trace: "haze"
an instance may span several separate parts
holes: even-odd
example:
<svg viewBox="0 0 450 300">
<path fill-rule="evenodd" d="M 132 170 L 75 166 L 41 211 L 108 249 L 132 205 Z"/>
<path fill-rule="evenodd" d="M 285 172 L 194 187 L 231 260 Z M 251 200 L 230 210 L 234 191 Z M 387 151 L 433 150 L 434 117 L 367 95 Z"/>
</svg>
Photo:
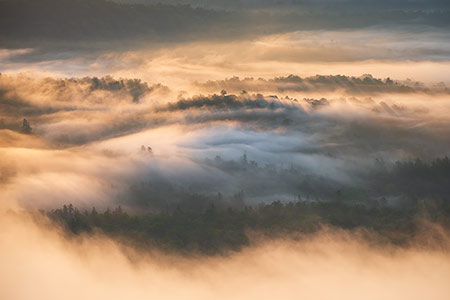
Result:
<svg viewBox="0 0 450 300">
<path fill-rule="evenodd" d="M 0 298 L 5 299 L 191 299 L 271 299 L 278 297 L 289 299 L 445 299 L 449 298 L 450 154 L 450 8 L 447 1 L 267 1 L 135 0 L 0 0 L 0 234 Z"/>
</svg>

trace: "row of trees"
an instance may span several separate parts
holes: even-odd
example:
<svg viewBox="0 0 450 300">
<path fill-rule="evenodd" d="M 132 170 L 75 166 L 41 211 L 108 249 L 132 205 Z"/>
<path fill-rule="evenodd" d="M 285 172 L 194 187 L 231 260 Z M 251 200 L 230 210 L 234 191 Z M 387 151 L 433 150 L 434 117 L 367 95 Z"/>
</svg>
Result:
<svg viewBox="0 0 450 300">
<path fill-rule="evenodd" d="M 450 203 L 450 160 L 447 156 L 428 161 L 429 162 L 419 159 L 404 161 L 397 161 L 391 168 L 381 163 L 377 171 L 371 175 L 368 179 L 375 191 L 373 192 L 383 195 L 401 195 L 412 200 L 429 199 Z"/>
<path fill-rule="evenodd" d="M 347 203 L 360 204 L 368 207 L 387 206 L 402 206 L 415 205 L 419 202 L 428 201 L 435 202 L 450 203 L 450 158 L 444 157 L 429 161 L 418 160 L 404 161 L 399 161 L 393 164 L 379 161 L 373 167 L 366 170 L 360 170 L 352 177 L 359 180 L 343 182 L 337 181 L 335 177 L 315 174 L 310 170 L 297 165 L 279 165 L 259 163 L 249 157 L 244 153 L 239 159 L 230 160 L 217 156 L 212 159 L 205 159 L 204 163 L 208 168 L 216 169 L 229 175 L 240 185 L 230 185 L 207 182 L 201 185 L 184 186 L 165 178 L 153 178 L 131 185 L 126 201 L 128 205 L 138 207 L 142 210 L 155 211 L 167 210 L 172 212 L 177 206 L 185 210 L 204 210 L 212 203 L 219 209 L 230 207 L 234 209 L 241 209 L 246 205 L 258 203 L 258 201 L 289 200 L 324 202 L 329 201 L 337 201 Z"/>
<path fill-rule="evenodd" d="M 203 211 L 185 210 L 178 208 L 171 212 L 164 212 L 151 214 L 131 215 L 127 213 L 120 207 L 100 213 L 95 209 L 81 211 L 71 205 L 47 212 L 47 216 L 64 227 L 72 234 L 88 233 L 98 231 L 129 244 L 144 248 L 161 248 L 167 251 L 175 251 L 187 253 L 218 254 L 240 249 L 251 242 L 251 231 L 270 237 L 289 234 L 306 234 L 316 232 L 324 225 L 347 229 L 363 228 L 381 234 L 387 241 L 397 244 L 406 244 L 417 231 L 417 219 L 425 216 L 433 221 L 450 226 L 450 205 L 428 206 L 418 206 L 406 208 L 369 208 L 359 205 L 350 205 L 340 202 L 292 202 L 285 204 L 277 201 L 270 204 L 264 204 L 239 210 L 233 209 L 218 209 L 212 205 Z"/>
</svg>

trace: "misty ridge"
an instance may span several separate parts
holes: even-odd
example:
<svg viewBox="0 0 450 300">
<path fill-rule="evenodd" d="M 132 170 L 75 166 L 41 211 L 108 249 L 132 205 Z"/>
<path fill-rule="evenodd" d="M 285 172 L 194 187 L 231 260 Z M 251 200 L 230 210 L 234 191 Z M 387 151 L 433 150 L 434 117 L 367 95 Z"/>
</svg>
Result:
<svg viewBox="0 0 450 300">
<path fill-rule="evenodd" d="M 96 39 L 105 40 L 111 40 L 144 36 L 151 38 L 160 38 L 166 35 L 177 35 L 180 29 L 184 27 L 183 34 L 194 30 L 199 31 L 202 25 L 221 19 L 221 15 L 212 11 L 201 9 L 194 9 L 187 6 L 173 6 L 161 4 L 151 6 L 135 5 L 122 5 L 109 1 L 98 0 L 90 1 L 83 0 L 73 1 L 68 0 L 58 1 L 50 0 L 30 1 L 26 0 L 14 1 L 0 1 L 2 17 L 2 30 L 1 35 L 5 41 L 30 39 L 36 42 L 40 39 L 56 39 L 60 41 L 83 40 L 88 41 Z M 166 20 L 171 20 L 170 25 Z"/>
<path fill-rule="evenodd" d="M 0 75 L 1 108 L 2 116 L 1 120 L 2 128 L 19 131 L 24 117 L 33 125 L 36 133 L 42 137 L 50 133 L 49 140 L 77 144 L 140 131 L 144 129 L 181 122 L 188 125 L 235 120 L 250 128 L 275 128 L 311 133 L 315 130 L 320 131 L 330 124 L 344 124 L 350 130 L 356 130 L 360 111 L 371 117 L 362 126 L 370 128 L 373 117 L 374 126 L 385 126 L 377 123 L 377 119 L 386 119 L 392 126 L 406 129 L 414 123 L 433 117 L 433 126 L 446 121 L 445 116 L 439 117 L 443 110 L 437 109 L 448 94 L 448 88 L 443 84 L 429 87 L 419 82 L 400 82 L 389 79 L 377 79 L 367 74 L 361 77 L 333 76 L 318 76 L 303 78 L 293 75 L 266 80 L 242 79 L 234 78 L 216 82 L 194 83 L 196 88 L 205 86 L 204 91 L 208 92 L 214 89 L 220 94 L 196 95 L 191 98 L 177 95 L 177 91 L 160 84 L 149 84 L 138 79 L 114 79 L 109 76 L 100 78 L 95 77 L 59 79 L 22 74 L 24 75 Z M 58 135 L 58 129 L 51 126 L 65 125 L 69 130 L 71 122 L 75 126 L 79 126 L 79 120 L 91 120 L 78 129 Z M 340 109 L 358 112 L 353 119 L 340 115 Z M 264 95 L 250 92 L 259 88 L 273 93 L 284 93 L 279 96 L 275 94 Z M 428 95 L 432 95 L 436 99 L 425 105 L 419 99 Z M 429 126 L 423 125 L 414 129 L 419 134 Z M 66 137 L 81 135 L 70 142 Z M 440 133 L 446 127 L 430 130 Z M 238 94 L 228 93 L 224 88 L 229 88 Z M 101 130 L 106 130 L 104 135 L 95 136 Z M 93 132 L 83 131 L 83 126 L 87 128 Z M 293 93 L 294 97 L 285 94 Z M 340 142 L 335 145 L 337 149 Z"/>
<path fill-rule="evenodd" d="M 122 79 L 116 80 L 108 76 L 100 78 L 94 77 L 61 79 L 34 77 L 25 75 L 11 76 L 0 74 L 0 92 L 2 100 L 0 111 L 2 115 L 0 123 L 3 129 L 18 130 L 17 120 L 23 116 L 35 123 L 36 118 L 43 118 L 50 122 L 60 114 L 71 114 L 76 115 L 80 113 L 97 113 L 117 107 L 122 103 L 131 105 L 140 101 L 142 97 L 154 93 L 162 95 L 166 94 L 169 88 L 160 84 L 150 85 L 138 79 Z M 27 88 L 18 88 L 22 86 Z"/>
<path fill-rule="evenodd" d="M 394 93 L 444 93 L 448 94 L 450 91 L 444 83 L 437 84 L 430 88 L 419 82 L 414 82 L 410 80 L 402 82 L 394 81 L 389 78 L 384 79 L 375 78 L 368 74 L 358 77 L 339 75 L 319 75 L 303 78 L 292 74 L 286 77 L 279 77 L 267 80 L 262 78 L 255 79 L 253 78 L 244 78 L 234 77 L 218 81 L 209 81 L 202 83 L 196 83 L 196 85 L 209 91 L 216 91 L 222 89 L 233 92 L 250 91 L 254 92 L 263 91 L 276 91 L 280 93 L 287 92 L 299 92 L 314 91 L 325 92 L 342 91 L 348 94 Z"/>
<path fill-rule="evenodd" d="M 387 2 L 380 3 L 379 9 L 373 9 L 373 5 L 356 1 L 334 3 L 330 2 L 305 2 L 282 9 L 275 9 L 277 5 L 283 8 L 283 3 L 277 3 L 273 8 L 263 9 L 265 5 L 261 2 L 261 10 L 256 3 L 256 9 L 226 9 L 217 6 L 191 2 L 156 2 L 120 3 L 102 0 L 40 0 L 36 1 L 24 0 L 1 0 L 0 5 L 0 36 L 3 47 L 12 48 L 43 47 L 47 49 L 57 49 L 92 48 L 94 44 L 104 48 L 103 43 L 114 42 L 120 47 L 119 41 L 136 41 L 142 43 L 146 41 L 181 41 L 209 39 L 236 39 L 273 33 L 290 32 L 298 30 L 357 29 L 373 27 L 404 28 L 415 26 L 422 28 L 434 27 L 440 30 L 448 27 L 449 6 L 443 2 L 415 2 L 405 1 L 394 5 Z M 231 7 L 227 1 L 227 8 Z"/>
<path fill-rule="evenodd" d="M 317 1 L 313 0 L 236 0 L 229 1 L 219 0 L 169 0 L 168 3 L 175 4 L 189 4 L 194 6 L 205 7 L 235 9 L 265 9 L 286 8 L 290 9 L 294 8 L 298 8 L 314 10 L 319 10 L 327 9 L 336 11 L 347 10 L 365 10 L 369 9 L 374 10 L 401 9 L 414 9 L 419 10 L 423 9 L 436 10 L 440 10 L 448 8 L 448 2 L 440 0 L 433 0 L 429 1 L 423 0 L 417 0 L 413 1 L 407 0 L 399 0 L 394 2 L 386 0 L 378 1 L 375 5 L 371 1 L 351 0 L 342 0 L 340 1 L 326 0 Z M 158 0 L 117 0 L 114 2 L 125 3 L 158 3 Z"/>
<path fill-rule="evenodd" d="M 229 207 L 237 209 L 260 203 L 303 201 L 339 201 L 370 207 L 375 203 L 389 206 L 414 205 L 426 199 L 439 204 L 447 203 L 448 165 L 446 158 L 450 144 L 445 137 L 449 135 L 447 94 L 426 89 L 423 84 L 402 85 L 390 79 L 382 80 L 371 77 L 317 76 L 305 81 L 319 82 L 320 86 L 310 98 L 307 92 L 298 98 L 248 93 L 230 94 L 224 90 L 217 94 L 184 98 L 164 85 L 146 83 L 137 79 L 115 79 L 110 76 L 60 79 L 26 75 L 0 75 L 1 100 L 2 172 L 1 180 L 7 194 L 11 194 L 21 205 L 42 208 L 52 208 L 69 202 L 76 206 L 96 206 L 100 209 L 116 205 L 135 211 L 172 211 L 178 207 L 201 211 L 213 204 L 222 209 Z M 342 87 L 359 85 L 374 87 L 380 92 L 368 97 L 340 94 Z M 91 187 L 80 194 L 63 180 L 67 176 L 67 181 Z M 327 98 L 313 98 L 323 90 L 335 92 Z M 47 183 L 54 175 L 61 179 L 52 182 L 53 189 L 48 190 Z M 304 81 L 298 76 L 289 76 L 295 83 Z M 416 159 L 420 160 L 407 171 L 408 163 Z M 72 169 L 71 162 L 77 162 L 79 169 Z M 434 97 L 424 106 L 423 97 L 429 98 Z"/>
</svg>

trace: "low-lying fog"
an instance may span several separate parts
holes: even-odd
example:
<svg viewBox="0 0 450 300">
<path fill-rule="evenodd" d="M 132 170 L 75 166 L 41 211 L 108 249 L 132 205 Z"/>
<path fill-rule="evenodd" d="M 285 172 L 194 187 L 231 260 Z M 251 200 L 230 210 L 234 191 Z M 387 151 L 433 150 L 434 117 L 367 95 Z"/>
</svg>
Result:
<svg viewBox="0 0 450 300">
<path fill-rule="evenodd" d="M 369 75 L 354 77 L 341 76 L 279 77 L 272 79 L 236 79 L 193 83 L 196 89 L 202 89 L 206 92 L 194 97 L 173 96 L 173 89 L 160 84 L 151 84 L 139 80 L 89 77 L 61 79 L 31 74 L 0 75 L 2 140 L 1 178 L 3 202 L 31 208 L 49 208 L 71 203 L 78 205 L 106 207 L 119 204 L 128 207 L 175 201 L 190 193 L 214 197 L 219 193 L 230 199 L 240 193 L 245 195 L 247 205 L 278 200 L 293 201 L 306 196 L 319 200 L 328 200 L 326 194 L 314 195 L 299 183 L 309 180 L 313 186 L 322 185 L 321 189 L 340 190 L 339 186 L 356 186 L 364 184 L 362 178 L 380 163 L 391 164 L 397 160 L 441 157 L 449 154 L 449 91 L 445 85 L 428 85 L 417 82 L 375 78 Z"/>
<path fill-rule="evenodd" d="M 300 238 L 257 239 L 241 251 L 222 257 L 183 257 L 157 251 L 144 252 L 126 247 L 100 234 L 68 236 L 36 211 L 55 209 L 70 203 L 81 209 L 121 207 L 131 214 L 167 212 L 176 207 L 201 210 L 213 203 L 220 208 L 238 208 L 276 201 L 332 201 L 342 194 L 353 204 L 367 205 L 373 200 L 384 198 L 386 206 L 401 207 L 401 196 L 392 189 L 379 188 L 389 179 L 383 178 L 396 162 L 420 159 L 427 162 L 450 155 L 450 59 L 448 30 L 421 23 L 418 17 L 416 26 L 376 24 L 359 26 L 359 18 L 349 27 L 331 29 L 325 25 L 316 30 L 299 31 L 299 26 L 262 29 L 252 34 L 239 33 L 238 38 L 222 37 L 146 42 L 114 48 L 89 42 L 53 43 L 49 46 L 0 49 L 0 242 L 0 299 L 125 299 L 230 299 L 299 299 L 448 299 L 450 268 L 448 236 L 447 230 L 433 224 L 419 239 L 438 236 L 436 244 L 396 247 L 378 243 L 378 238 L 364 239 L 354 232 L 325 228 L 316 234 Z M 246 1 L 233 7 L 257 5 Z M 188 10 L 195 15 L 203 10 Z M 194 198 L 204 202 L 190 202 Z"/>
<path fill-rule="evenodd" d="M 336 75 L 301 77 L 294 75 L 269 78 L 231 78 L 214 81 L 191 81 L 190 92 L 180 93 L 176 85 L 167 86 L 157 82 L 145 82 L 139 79 L 105 77 L 61 78 L 27 73 L 0 75 L 2 101 L 1 110 L 2 194 L 7 206 L 13 201 L 20 206 L 39 208 L 57 207 L 68 202 L 78 205 L 107 207 L 120 204 L 126 207 L 145 206 L 153 207 L 156 203 L 177 201 L 187 194 L 197 193 L 210 197 L 220 194 L 230 199 L 239 193 L 244 195 L 247 205 L 278 200 L 293 201 L 309 196 L 317 200 L 328 200 L 330 194 L 314 194 L 310 189 L 339 190 L 343 186 L 349 187 L 363 185 L 363 178 L 380 162 L 390 165 L 397 160 L 441 157 L 449 154 L 449 90 L 444 83 L 436 84 L 363 75 L 355 77 Z M 306 180 L 311 181 L 309 189 L 300 183 Z"/>
<path fill-rule="evenodd" d="M 449 292 L 450 261 L 447 251 L 414 248 L 401 250 L 377 247 L 361 241 L 356 237 L 342 232 L 325 231 L 313 237 L 297 242 L 286 240 L 266 242 L 228 257 L 204 258 L 186 258 L 170 256 L 157 252 L 144 254 L 125 249 L 102 237 L 82 237 L 75 239 L 64 239 L 58 231 L 36 225 L 22 216 L 4 215 L 0 218 L 0 262 L 3 270 L 0 276 L 0 288 L 3 299 L 82 299 L 106 298 L 111 299 L 146 299 L 150 298 L 167 299 L 271 299 L 280 297 L 284 299 L 296 299 L 303 297 L 310 299 L 447 299 Z"/>
</svg>

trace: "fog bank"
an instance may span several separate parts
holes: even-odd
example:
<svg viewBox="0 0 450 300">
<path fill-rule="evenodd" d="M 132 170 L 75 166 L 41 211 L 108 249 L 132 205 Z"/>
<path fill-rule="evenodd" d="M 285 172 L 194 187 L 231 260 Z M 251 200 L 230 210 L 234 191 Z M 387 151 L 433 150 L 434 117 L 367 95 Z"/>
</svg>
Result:
<svg viewBox="0 0 450 300">
<path fill-rule="evenodd" d="M 137 253 L 128 249 L 125 255 L 124 249 L 103 237 L 82 237 L 71 240 L 64 238 L 54 229 L 38 226 L 25 216 L 3 215 L 0 222 L 0 262 L 3 267 L 0 283 L 2 296 L 8 299 L 27 299 L 34 297 L 49 299 L 77 299 L 81 298 L 94 299 L 98 298 L 119 299 L 127 298 L 144 299 L 151 297 L 162 299 L 230 299 L 270 299 L 281 296 L 285 299 L 297 299 L 302 296 L 311 299 L 422 299 L 426 298 L 445 299 L 450 291 L 447 282 L 450 272 L 448 252 L 426 249 L 386 249 L 370 246 L 356 237 L 342 232 L 324 232 L 312 238 L 299 242 L 279 240 L 260 244 L 229 257 L 205 258 L 200 257 L 189 259 L 169 256 L 156 252 L 148 254 Z"/>
</svg>

